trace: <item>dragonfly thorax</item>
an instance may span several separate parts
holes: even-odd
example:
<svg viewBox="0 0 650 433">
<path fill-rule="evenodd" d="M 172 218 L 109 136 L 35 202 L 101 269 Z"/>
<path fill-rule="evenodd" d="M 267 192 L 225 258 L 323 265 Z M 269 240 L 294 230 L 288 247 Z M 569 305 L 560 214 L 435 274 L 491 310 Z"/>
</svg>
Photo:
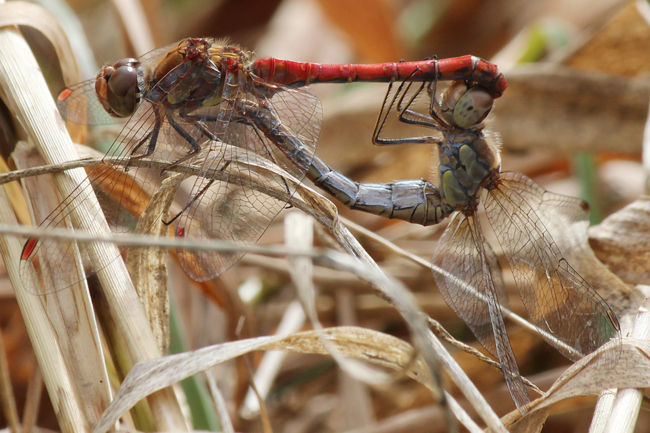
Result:
<svg viewBox="0 0 650 433">
<path fill-rule="evenodd" d="M 446 132 L 446 139 L 440 146 L 440 184 L 443 197 L 446 203 L 453 209 L 466 213 L 474 212 L 478 206 L 482 189 L 490 184 L 495 176 L 498 177 L 500 162 L 498 155 L 489 144 L 481 130 L 466 130 L 460 133 Z"/>
<path fill-rule="evenodd" d="M 228 68 L 245 69 L 250 63 L 251 54 L 234 45 L 228 45 L 211 39 L 189 38 L 182 41 L 159 57 L 159 61 L 142 64 L 137 60 L 130 58 L 122 60 L 111 66 L 105 66 L 96 77 L 95 87 L 98 98 L 104 108 L 111 116 L 123 118 L 133 115 L 140 105 L 142 96 L 155 105 L 164 106 L 171 108 L 184 107 L 189 111 L 202 107 L 220 104 L 224 84 L 222 80 Z"/>
</svg>

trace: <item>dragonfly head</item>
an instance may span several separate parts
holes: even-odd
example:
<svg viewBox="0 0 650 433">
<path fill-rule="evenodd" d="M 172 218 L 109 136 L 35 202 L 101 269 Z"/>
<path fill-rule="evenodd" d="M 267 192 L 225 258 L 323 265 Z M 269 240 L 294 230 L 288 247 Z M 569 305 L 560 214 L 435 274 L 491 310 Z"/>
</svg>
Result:
<svg viewBox="0 0 650 433">
<path fill-rule="evenodd" d="M 451 125 L 464 129 L 468 129 L 479 125 L 485 119 L 492 108 L 494 99 L 484 88 L 477 86 L 470 87 L 464 82 L 455 82 L 443 93 L 440 105 L 440 116 Z"/>
<path fill-rule="evenodd" d="M 101 70 L 96 79 L 95 87 L 97 95 L 104 109 L 112 116 L 121 118 L 130 116 L 135 112 L 139 105 L 141 96 L 139 74 L 139 63 L 136 59 L 128 58 L 119 61 L 112 66 L 106 66 Z"/>
</svg>

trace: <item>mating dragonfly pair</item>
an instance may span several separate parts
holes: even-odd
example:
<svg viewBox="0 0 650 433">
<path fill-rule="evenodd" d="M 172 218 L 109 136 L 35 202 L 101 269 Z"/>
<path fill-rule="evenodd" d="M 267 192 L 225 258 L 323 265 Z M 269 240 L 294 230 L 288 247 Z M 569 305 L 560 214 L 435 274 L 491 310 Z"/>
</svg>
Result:
<svg viewBox="0 0 650 433">
<path fill-rule="evenodd" d="M 550 193 L 520 173 L 501 173 L 499 153 L 484 136 L 485 120 L 494 102 L 508 85 L 496 66 L 472 56 L 449 59 L 369 65 L 326 65 L 267 59 L 252 61 L 250 54 L 238 47 L 210 39 L 189 39 L 151 52 L 138 59 L 126 59 L 103 68 L 96 79 L 67 88 L 59 95 L 58 105 L 64 117 L 77 123 L 104 124 L 123 117 L 128 120 L 103 163 L 88 175 L 89 183 L 79 186 L 42 224 L 49 227 L 64 226 L 75 196 L 97 184 L 114 203 L 113 209 L 128 208 L 133 201 L 144 201 L 160 182 L 161 171 L 137 169 L 133 161 L 145 158 L 167 161 L 164 172 L 193 166 L 192 185 L 184 208 L 177 216 L 176 236 L 204 239 L 213 238 L 248 244 L 256 242 L 276 215 L 285 207 L 287 202 L 258 191 L 263 183 L 293 194 L 291 178 L 299 181 L 305 176 L 350 208 L 424 225 L 436 224 L 451 216 L 451 222 L 434 250 L 433 263 L 449 273 L 445 276 L 435 273 L 436 282 L 447 302 L 470 327 L 480 342 L 500 361 L 508 386 L 519 409 L 529 401 L 508 339 L 500 306 L 508 301 L 496 255 L 484 239 L 476 214 L 482 196 L 488 218 L 507 257 L 520 294 L 534 325 L 560 342 L 557 349 L 574 361 L 620 334 L 615 313 L 565 259 L 548 230 L 559 229 L 585 215 L 582 201 Z M 435 143 L 439 148 L 439 186 L 424 180 L 408 180 L 382 184 L 359 184 L 330 168 L 314 154 L 322 117 L 320 102 L 307 86 L 315 82 L 381 81 L 391 83 L 372 139 L 378 144 Z M 76 244 L 31 237 L 24 247 L 21 265 L 49 275 L 76 264 Z M 195 280 L 204 281 L 220 275 L 242 257 L 238 253 L 180 251 L 178 256 L 183 269 Z M 442 135 L 387 140 L 380 135 L 388 116 L 397 115 L 400 121 L 434 129 Z M 123 211 L 89 218 L 105 218 L 117 231 L 133 225 L 138 217 Z M 61 290 L 71 284 L 40 276 L 41 294 Z M 415 111 L 413 103 L 419 97 L 427 98 L 429 109 L 426 113 Z M 436 95 L 437 81 L 453 81 L 439 99 Z"/>
</svg>

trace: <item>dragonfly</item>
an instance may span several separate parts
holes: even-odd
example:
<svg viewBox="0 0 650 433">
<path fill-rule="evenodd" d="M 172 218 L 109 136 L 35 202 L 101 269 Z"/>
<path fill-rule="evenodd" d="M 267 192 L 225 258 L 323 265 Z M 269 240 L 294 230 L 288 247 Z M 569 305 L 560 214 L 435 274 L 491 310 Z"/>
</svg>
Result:
<svg viewBox="0 0 650 433">
<path fill-rule="evenodd" d="M 519 371 L 507 333 L 501 307 L 509 305 L 498 257 L 485 240 L 478 216 L 479 203 L 483 204 L 488 221 L 505 255 L 521 298 L 531 320 L 546 340 L 568 358 L 575 361 L 592 352 L 612 339 L 620 339 L 620 326 L 616 315 L 606 302 L 566 259 L 553 237 L 569 232 L 573 223 L 588 220 L 588 204 L 582 200 L 549 192 L 522 173 L 501 172 L 499 150 L 485 132 L 486 118 L 493 104 L 493 97 L 486 88 L 455 80 L 437 99 L 434 81 L 417 85 L 407 81 L 394 90 L 391 82 L 382 107 L 373 139 L 379 144 L 428 143 L 437 145 L 439 157 L 439 185 L 428 194 L 427 222 L 437 223 L 446 218 L 450 220 L 433 253 L 434 279 L 446 302 L 466 323 L 483 346 L 499 360 L 506 384 L 518 409 L 524 414 L 530 399 Z M 432 129 L 443 135 L 418 136 L 402 138 L 381 138 L 381 131 L 390 113 L 397 113 L 399 121 Z M 429 100 L 427 113 L 414 109 L 416 100 L 423 95 Z"/>
<path fill-rule="evenodd" d="M 366 81 L 387 82 L 408 80 L 413 82 L 463 80 L 483 89 L 494 98 L 500 97 L 508 84 L 496 66 L 477 57 L 465 56 L 449 59 L 362 65 L 346 65 L 305 63 L 271 58 L 254 60 L 251 53 L 234 44 L 209 38 L 189 38 L 150 52 L 137 59 L 128 58 L 104 67 L 95 78 L 64 89 L 57 98 L 58 107 L 65 119 L 82 124 L 110 124 L 121 118 L 125 123 L 103 161 L 41 224 L 47 227 L 67 227 L 75 198 L 95 187 L 108 205 L 85 217 L 89 219 L 105 218 L 112 229 L 117 232 L 132 232 L 150 194 L 172 170 L 192 166 L 194 175 L 188 177 L 190 192 L 185 195 L 185 208 L 171 219 L 177 220 L 176 235 L 185 238 L 227 240 L 244 245 L 256 242 L 276 215 L 286 206 L 287 201 L 256 191 L 254 185 L 271 185 L 291 195 L 296 190 L 289 178 L 300 181 L 306 176 L 356 210 L 376 211 L 385 216 L 425 224 L 436 222 L 442 215 L 427 215 L 428 210 L 440 200 L 429 196 L 435 187 L 426 181 L 397 182 L 381 186 L 355 183 L 330 168 L 314 154 L 322 120 L 321 104 L 308 86 L 313 83 Z M 78 262 L 76 244 L 32 237 L 24 245 L 20 267 L 27 273 L 32 265 L 37 275 L 36 293 L 51 293 L 70 287 L 76 277 L 56 278 Z M 178 257 L 183 270 L 194 280 L 205 281 L 220 275 L 240 259 L 243 254 L 179 250 Z M 165 162 L 163 171 L 138 168 L 134 162 L 147 159 Z M 87 273 L 97 272 L 89 262 L 85 265 Z"/>
</svg>

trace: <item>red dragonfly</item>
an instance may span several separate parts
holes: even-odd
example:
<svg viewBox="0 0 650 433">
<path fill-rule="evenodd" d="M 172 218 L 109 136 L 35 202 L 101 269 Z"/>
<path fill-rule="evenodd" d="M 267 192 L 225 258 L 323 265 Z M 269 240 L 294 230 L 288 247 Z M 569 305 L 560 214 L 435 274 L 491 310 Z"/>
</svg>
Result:
<svg viewBox="0 0 650 433">
<path fill-rule="evenodd" d="M 501 172 L 499 152 L 485 132 L 485 117 L 492 106 L 492 97 L 487 89 L 458 81 L 448 87 L 438 102 L 435 92 L 436 81 L 428 85 L 403 82 L 394 93 L 391 83 L 381 111 L 374 138 L 381 144 L 430 143 L 438 145 L 440 185 L 429 193 L 430 213 L 440 221 L 450 216 L 450 222 L 434 250 L 433 263 L 442 272 L 434 270 L 435 281 L 446 302 L 466 323 L 483 346 L 499 360 L 509 390 L 518 408 L 524 413 L 530 400 L 519 371 L 507 333 L 500 306 L 508 306 L 508 298 L 497 257 L 485 239 L 477 215 L 479 204 L 483 202 L 487 217 L 508 262 L 523 303 L 532 322 L 548 342 L 568 358 L 575 361 L 592 352 L 611 339 L 620 340 L 620 326 L 614 311 L 565 258 L 553 237 L 568 237 L 578 221 L 587 221 L 588 204 L 579 199 L 549 192 L 521 173 Z M 400 121 L 436 130 L 443 135 L 390 139 L 379 138 L 383 126 L 390 113 L 396 111 Z M 414 101 L 421 96 L 430 99 L 429 109 L 426 114 L 413 109 Z"/>
<path fill-rule="evenodd" d="M 109 205 L 86 218 L 106 218 L 114 231 L 127 231 L 135 226 L 141 210 L 134 210 L 132 215 L 125 211 L 146 200 L 160 182 L 161 171 L 139 169 L 128 164 L 144 158 L 166 161 L 166 170 L 187 166 L 197 170 L 185 207 L 178 216 L 177 235 L 202 239 L 221 239 L 243 244 L 255 243 L 287 202 L 255 191 L 253 184 L 273 185 L 290 195 L 293 191 L 288 176 L 300 180 L 306 175 L 317 184 L 343 198 L 350 207 L 423 224 L 436 223 L 442 215 L 437 212 L 430 216 L 430 192 L 436 187 L 425 181 L 403 181 L 378 187 L 357 184 L 330 169 L 314 155 L 322 117 L 320 102 L 306 85 L 317 82 L 462 80 L 484 89 L 493 99 L 500 96 L 508 85 L 496 66 L 476 57 L 466 56 L 450 59 L 365 65 L 340 65 L 305 63 L 271 59 L 253 61 L 250 53 L 234 45 L 208 38 L 191 38 L 150 52 L 137 59 L 129 58 L 103 68 L 95 79 L 80 83 L 62 91 L 56 103 L 64 117 L 77 123 L 94 124 L 112 123 L 116 117 L 127 121 L 103 163 L 88 175 L 89 182 L 81 185 L 41 223 L 49 227 L 66 227 L 66 218 L 71 212 L 72 200 L 92 186 L 99 186 Z M 41 285 L 37 293 L 56 292 L 75 283 L 51 277 L 76 264 L 76 244 L 31 237 L 23 248 L 21 266 L 34 265 Z M 179 257 L 181 264 L 190 277 L 201 282 L 218 276 L 240 259 L 241 253 L 196 252 L 180 250 Z M 91 263 L 86 271 L 93 271 Z"/>
</svg>

